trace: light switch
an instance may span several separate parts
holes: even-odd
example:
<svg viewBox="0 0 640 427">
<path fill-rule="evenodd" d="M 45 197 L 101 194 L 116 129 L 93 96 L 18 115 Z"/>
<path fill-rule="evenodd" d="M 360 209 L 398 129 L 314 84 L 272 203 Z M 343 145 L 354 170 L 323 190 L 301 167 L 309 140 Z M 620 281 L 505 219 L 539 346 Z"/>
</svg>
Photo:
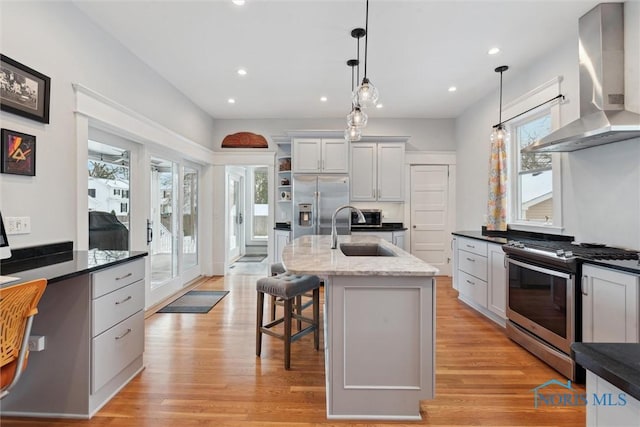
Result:
<svg viewBox="0 0 640 427">
<path fill-rule="evenodd" d="M 6 225 L 6 232 L 8 235 L 27 234 L 31 233 L 31 226 L 30 222 L 31 218 L 29 217 L 7 217 L 5 227 Z"/>
</svg>

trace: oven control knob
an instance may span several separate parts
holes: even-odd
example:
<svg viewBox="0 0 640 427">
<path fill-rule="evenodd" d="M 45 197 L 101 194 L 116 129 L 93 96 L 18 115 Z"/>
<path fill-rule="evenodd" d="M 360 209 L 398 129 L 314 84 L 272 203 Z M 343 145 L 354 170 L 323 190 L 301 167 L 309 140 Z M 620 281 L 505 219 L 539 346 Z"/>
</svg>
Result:
<svg viewBox="0 0 640 427">
<path fill-rule="evenodd" d="M 566 251 L 564 254 L 565 257 L 570 258 L 568 257 L 573 257 L 574 255 L 572 251 Z"/>
<path fill-rule="evenodd" d="M 565 254 L 563 249 L 559 249 L 557 250 L 556 251 L 556 255 L 559 256 L 563 256 Z"/>
</svg>

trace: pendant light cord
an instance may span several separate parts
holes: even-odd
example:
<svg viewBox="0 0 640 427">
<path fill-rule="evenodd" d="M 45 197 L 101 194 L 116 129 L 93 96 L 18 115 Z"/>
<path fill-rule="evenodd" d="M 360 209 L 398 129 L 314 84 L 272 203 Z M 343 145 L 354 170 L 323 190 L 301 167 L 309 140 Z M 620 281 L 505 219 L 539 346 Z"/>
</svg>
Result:
<svg viewBox="0 0 640 427">
<path fill-rule="evenodd" d="M 369 33 L 368 28 L 368 20 L 369 4 L 369 0 L 366 0 L 366 12 L 365 33 L 365 52 L 364 73 L 364 79 L 368 78 L 367 77 L 367 64 L 368 44 L 368 37 Z"/>
<path fill-rule="evenodd" d="M 501 127 L 502 123 L 501 117 L 502 107 L 502 96 L 503 76 L 503 71 L 500 71 L 500 91 L 499 110 L 499 128 Z"/>
</svg>

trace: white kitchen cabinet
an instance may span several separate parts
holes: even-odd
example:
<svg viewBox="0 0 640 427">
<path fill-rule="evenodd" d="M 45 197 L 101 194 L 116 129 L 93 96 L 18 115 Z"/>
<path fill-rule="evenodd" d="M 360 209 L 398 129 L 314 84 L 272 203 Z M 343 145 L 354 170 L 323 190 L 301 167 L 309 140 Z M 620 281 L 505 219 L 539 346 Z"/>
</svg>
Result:
<svg viewBox="0 0 640 427">
<path fill-rule="evenodd" d="M 636 427 L 640 427 L 640 401 L 589 370 L 586 371 L 586 394 L 588 399 L 593 399 L 596 395 L 602 399 L 604 396 L 610 397 L 612 404 L 593 404 L 594 402 L 590 400 L 588 405 L 586 405 L 586 425 L 590 427 L 619 426 Z M 624 406 L 619 400 L 620 396 L 624 396 Z"/>
<path fill-rule="evenodd" d="M 405 232 L 404 230 L 402 231 L 394 231 L 393 234 L 392 239 L 393 237 L 392 243 L 396 246 L 404 250 L 405 250 Z"/>
<path fill-rule="evenodd" d="M 640 320 L 639 297 L 640 276 L 594 265 L 584 264 L 583 269 L 581 286 L 583 311 L 582 328 L 583 342 L 601 342 L 636 343 L 640 342 L 640 338 L 638 325 Z"/>
<path fill-rule="evenodd" d="M 348 173 L 348 163 L 349 153 L 347 140 L 341 139 L 308 138 L 297 138 L 293 140 L 292 167 L 294 173 Z"/>
<path fill-rule="evenodd" d="M 393 201 L 397 202 L 404 201 L 404 157 L 405 145 L 401 143 L 381 143 L 352 143 L 351 148 L 351 179 L 350 188 L 352 201 Z"/>
<path fill-rule="evenodd" d="M 506 319 L 507 278 L 507 271 L 505 261 L 505 255 L 501 245 L 489 243 L 487 246 L 488 250 L 488 309 L 503 319 Z"/>
<path fill-rule="evenodd" d="M 506 269 L 504 261 L 504 253 L 500 245 L 456 235 L 452 244 L 454 249 L 453 274 L 453 287 L 459 291 L 459 299 L 500 325 L 504 327 L 506 323 L 506 303 L 507 281 Z"/>
<path fill-rule="evenodd" d="M 458 248 L 458 240 L 456 236 L 452 236 L 451 247 L 453 256 L 452 277 L 452 286 L 455 290 L 459 290 L 458 282 L 459 278 L 458 268 L 459 264 L 459 258 L 457 254 Z"/>
<path fill-rule="evenodd" d="M 275 250 L 274 263 L 278 263 L 282 262 L 282 252 L 285 246 L 290 242 L 291 236 L 291 230 L 275 230 L 275 247 L 274 252 Z"/>
</svg>

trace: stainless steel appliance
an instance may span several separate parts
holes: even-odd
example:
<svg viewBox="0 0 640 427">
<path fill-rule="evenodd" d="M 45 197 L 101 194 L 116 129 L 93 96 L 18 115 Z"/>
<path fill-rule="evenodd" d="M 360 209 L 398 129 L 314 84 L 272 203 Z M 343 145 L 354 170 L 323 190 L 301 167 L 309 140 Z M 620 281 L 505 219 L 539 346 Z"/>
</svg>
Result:
<svg viewBox="0 0 640 427">
<path fill-rule="evenodd" d="M 360 223 L 359 218 L 357 212 L 353 211 L 351 213 L 351 225 L 353 226 L 369 228 L 380 228 L 382 225 L 382 209 L 360 209 L 365 219 L 365 223 Z"/>
<path fill-rule="evenodd" d="M 349 203 L 349 178 L 345 175 L 293 175 L 293 205 L 294 209 L 293 234 L 294 238 L 310 234 L 331 234 L 331 218 L 336 208 Z M 346 210 L 339 213 L 336 220 L 338 234 L 350 234 L 350 212 Z"/>
<path fill-rule="evenodd" d="M 573 342 L 581 342 L 581 323 L 582 313 L 580 288 L 581 268 L 583 260 L 608 259 L 637 259 L 637 252 L 595 244 L 574 244 L 568 241 L 522 240 L 510 242 L 502 247 L 506 254 L 508 279 L 507 302 L 507 335 L 571 380 L 581 381 L 584 374 L 572 358 L 570 346 Z"/>
</svg>

